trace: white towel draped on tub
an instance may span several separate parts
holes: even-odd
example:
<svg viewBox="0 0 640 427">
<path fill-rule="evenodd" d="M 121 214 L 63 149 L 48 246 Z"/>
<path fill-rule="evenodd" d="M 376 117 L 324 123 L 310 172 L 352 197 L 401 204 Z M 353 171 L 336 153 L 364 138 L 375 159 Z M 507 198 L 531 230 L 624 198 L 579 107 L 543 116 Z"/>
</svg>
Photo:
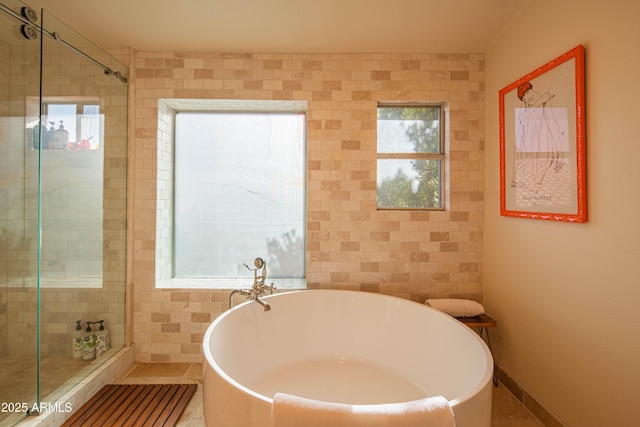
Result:
<svg viewBox="0 0 640 427">
<path fill-rule="evenodd" d="M 294 396 L 284 393 L 276 393 L 273 400 L 272 413 L 272 427 L 440 427 L 455 427 L 454 415 L 448 401 L 442 395 L 409 402 L 373 405 L 353 405 L 320 401 Z"/>
<path fill-rule="evenodd" d="M 484 313 L 484 307 L 479 303 L 475 301 L 463 299 L 450 299 L 445 298 L 441 299 L 428 299 L 424 302 L 429 306 L 433 308 L 455 317 L 471 317 L 480 315 Z"/>
</svg>

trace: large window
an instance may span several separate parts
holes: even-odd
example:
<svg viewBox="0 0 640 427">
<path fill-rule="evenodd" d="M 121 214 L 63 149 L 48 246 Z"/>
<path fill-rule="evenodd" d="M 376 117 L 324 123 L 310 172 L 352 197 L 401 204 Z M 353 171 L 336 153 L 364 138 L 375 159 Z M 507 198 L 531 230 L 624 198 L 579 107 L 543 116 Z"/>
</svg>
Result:
<svg viewBox="0 0 640 427">
<path fill-rule="evenodd" d="M 427 209 L 438 210 L 443 209 L 444 194 L 443 175 L 445 157 L 443 131 L 442 107 L 438 105 L 379 105 L 377 113 L 377 205 L 379 209 Z"/>
<path fill-rule="evenodd" d="M 303 281 L 305 274 L 305 115 L 301 113 L 275 112 L 260 113 L 239 111 L 207 112 L 184 111 L 175 113 L 173 225 L 173 279 L 207 278 L 228 284 L 239 278 L 246 284 L 251 275 L 242 265 L 260 257 L 267 261 L 268 280 L 274 279 L 277 287 L 284 280 Z"/>
</svg>

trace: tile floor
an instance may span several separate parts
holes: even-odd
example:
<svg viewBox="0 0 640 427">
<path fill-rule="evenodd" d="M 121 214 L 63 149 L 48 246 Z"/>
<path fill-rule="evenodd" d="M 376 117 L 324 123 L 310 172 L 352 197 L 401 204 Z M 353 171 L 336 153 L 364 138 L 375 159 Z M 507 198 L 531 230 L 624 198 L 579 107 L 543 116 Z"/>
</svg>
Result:
<svg viewBox="0 0 640 427">
<path fill-rule="evenodd" d="M 130 369 L 117 383 L 124 384 L 180 383 L 194 383 L 201 384 L 202 364 L 165 363 L 146 364 L 142 363 L 134 363 Z M 492 413 L 492 427 L 544 427 L 501 383 L 497 388 L 494 388 Z M 202 388 L 200 385 L 178 423 L 178 427 L 204 427 L 204 420 L 202 401 Z"/>
</svg>

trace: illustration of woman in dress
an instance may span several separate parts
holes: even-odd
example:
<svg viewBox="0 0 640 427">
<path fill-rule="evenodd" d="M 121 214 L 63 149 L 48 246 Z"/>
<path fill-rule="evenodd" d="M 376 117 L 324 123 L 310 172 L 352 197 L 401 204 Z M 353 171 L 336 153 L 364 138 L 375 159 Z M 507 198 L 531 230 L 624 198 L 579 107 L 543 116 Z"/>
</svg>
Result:
<svg viewBox="0 0 640 427">
<path fill-rule="evenodd" d="M 525 108 L 516 108 L 516 134 L 513 173 L 511 187 L 523 187 L 536 194 L 542 185 L 547 172 L 552 168 L 555 173 L 561 172 L 564 164 L 560 125 L 554 115 L 553 109 L 548 105 L 555 95 L 549 92 L 541 94 L 533 90 L 532 83 L 528 81 L 517 87 L 517 95 Z"/>
</svg>

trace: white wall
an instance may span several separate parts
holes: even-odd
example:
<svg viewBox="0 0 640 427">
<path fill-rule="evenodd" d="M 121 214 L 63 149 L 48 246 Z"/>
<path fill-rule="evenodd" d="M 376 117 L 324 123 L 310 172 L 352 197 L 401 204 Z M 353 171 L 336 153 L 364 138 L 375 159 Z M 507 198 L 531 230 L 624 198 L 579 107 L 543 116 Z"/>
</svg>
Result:
<svg viewBox="0 0 640 427">
<path fill-rule="evenodd" d="M 487 52 L 485 169 L 485 303 L 488 311 L 500 324 L 492 336 L 496 361 L 500 367 L 560 420 L 570 426 L 640 425 L 640 334 L 637 323 L 640 305 L 640 105 L 640 3 L 636 0 L 584 0 L 579 2 L 566 0 L 531 0 Z M 588 221 L 585 225 L 503 217 L 499 215 L 499 155 L 498 90 L 579 44 L 585 45 L 587 145 Z"/>
</svg>

